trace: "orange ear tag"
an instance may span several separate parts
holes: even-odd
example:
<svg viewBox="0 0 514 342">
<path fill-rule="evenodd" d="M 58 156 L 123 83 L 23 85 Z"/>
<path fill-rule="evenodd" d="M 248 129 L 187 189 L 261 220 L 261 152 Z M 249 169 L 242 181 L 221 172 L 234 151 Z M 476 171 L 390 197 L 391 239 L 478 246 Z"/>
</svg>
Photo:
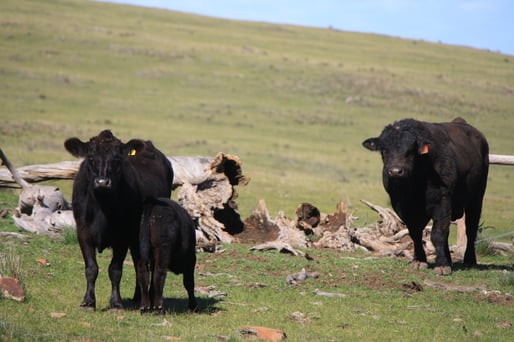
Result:
<svg viewBox="0 0 514 342">
<path fill-rule="evenodd" d="M 132 149 L 129 153 L 128 155 L 131 156 L 135 156 L 136 154 L 136 150 L 134 149 Z"/>
<path fill-rule="evenodd" d="M 428 154 L 429 150 L 428 144 L 424 144 L 422 149 L 421 154 Z"/>
</svg>

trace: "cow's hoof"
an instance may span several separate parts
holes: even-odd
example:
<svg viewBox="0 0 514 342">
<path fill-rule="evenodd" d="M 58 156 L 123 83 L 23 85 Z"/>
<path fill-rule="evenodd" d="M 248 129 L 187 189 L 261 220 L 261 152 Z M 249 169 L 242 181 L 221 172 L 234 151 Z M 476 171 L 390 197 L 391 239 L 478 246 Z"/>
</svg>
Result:
<svg viewBox="0 0 514 342">
<path fill-rule="evenodd" d="M 452 269 L 451 266 L 437 266 L 434 268 L 434 272 L 439 275 L 449 275 L 452 273 Z"/>
<path fill-rule="evenodd" d="M 84 310 L 91 311 L 95 311 L 96 309 L 96 303 L 94 303 L 84 302 L 80 304 L 80 307 Z"/>
<path fill-rule="evenodd" d="M 163 307 L 161 306 L 157 307 L 154 307 L 154 312 L 153 310 L 154 315 L 165 315 L 165 311 Z"/>
<path fill-rule="evenodd" d="M 140 311 L 141 315 L 147 314 L 151 313 L 151 311 L 150 307 L 140 307 Z"/>
<path fill-rule="evenodd" d="M 120 303 L 114 303 L 116 304 L 111 304 L 109 308 L 109 311 L 114 312 L 121 311 L 119 312 L 124 311 L 124 308 L 122 304 Z"/>
<path fill-rule="evenodd" d="M 428 269 L 428 263 L 420 261 L 415 261 L 417 260 L 413 261 L 411 265 L 412 267 L 412 268 L 421 270 Z"/>
</svg>

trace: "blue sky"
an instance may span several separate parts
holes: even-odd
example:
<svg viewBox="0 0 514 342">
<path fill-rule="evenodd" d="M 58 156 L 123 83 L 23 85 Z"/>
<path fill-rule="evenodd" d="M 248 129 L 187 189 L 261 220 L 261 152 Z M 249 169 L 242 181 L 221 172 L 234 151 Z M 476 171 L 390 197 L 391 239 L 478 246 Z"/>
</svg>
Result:
<svg viewBox="0 0 514 342">
<path fill-rule="evenodd" d="M 168 9 L 230 19 L 234 19 L 318 27 L 326 28 L 330 26 L 341 30 L 383 34 L 398 37 L 467 46 L 499 52 L 514 56 L 514 1 L 509 0 L 375 0 L 205 0 L 108 0 L 107 1 Z"/>
</svg>

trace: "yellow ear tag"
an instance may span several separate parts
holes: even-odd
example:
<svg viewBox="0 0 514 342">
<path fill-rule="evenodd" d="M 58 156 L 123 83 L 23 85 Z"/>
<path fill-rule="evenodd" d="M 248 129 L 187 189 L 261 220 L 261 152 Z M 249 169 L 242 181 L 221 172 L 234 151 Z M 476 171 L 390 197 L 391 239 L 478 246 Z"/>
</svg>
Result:
<svg viewBox="0 0 514 342">
<path fill-rule="evenodd" d="M 129 152 L 129 154 L 127 155 L 132 156 L 136 155 L 136 151 L 137 150 L 133 149 Z"/>
</svg>

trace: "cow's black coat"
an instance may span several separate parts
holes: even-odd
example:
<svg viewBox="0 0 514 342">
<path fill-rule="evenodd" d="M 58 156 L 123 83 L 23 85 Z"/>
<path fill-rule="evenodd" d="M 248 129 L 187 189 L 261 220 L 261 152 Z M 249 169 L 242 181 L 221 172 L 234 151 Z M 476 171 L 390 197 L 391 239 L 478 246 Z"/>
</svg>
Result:
<svg viewBox="0 0 514 342">
<path fill-rule="evenodd" d="M 73 212 L 77 227 L 77 235 L 85 264 L 85 274 L 87 282 L 87 288 L 81 307 L 96 308 L 95 284 L 98 273 L 98 267 L 96 259 L 96 249 L 101 253 L 106 248 L 112 248 L 113 253 L 109 271 L 112 288 L 110 303 L 111 308 L 123 308 L 119 288 L 123 262 L 129 248 L 135 265 L 139 258 L 139 230 L 144 199 L 151 196 L 170 197 L 173 178 L 173 172 L 169 160 L 149 141 L 134 139 L 125 144 L 115 137 L 108 129 L 86 142 L 82 142 L 79 138 L 70 138 L 65 141 L 65 148 L 74 156 L 84 158 L 74 182 L 72 200 Z M 139 295 L 139 289 L 136 283 L 135 301 Z"/>
<path fill-rule="evenodd" d="M 146 200 L 143 212 L 140 233 L 140 245 L 141 257 L 138 264 L 138 282 L 141 289 L 141 313 L 146 312 L 152 309 L 160 313 L 164 313 L 163 306 L 163 290 L 168 269 L 177 274 L 183 274 L 183 284 L 187 291 L 189 301 L 188 306 L 190 310 L 196 310 L 197 304 L 194 294 L 194 271 L 196 262 L 195 245 L 195 229 L 194 224 L 187 211 L 177 203 L 167 198 L 155 198 Z M 150 293 L 149 290 L 149 279 L 151 273 Z"/>
<path fill-rule="evenodd" d="M 448 123 L 428 123 L 410 119 L 401 120 L 385 127 L 380 136 L 365 140 L 362 145 L 373 151 L 380 151 L 383 159 L 383 184 L 390 197 L 393 208 L 407 226 L 414 243 L 414 261 L 419 265 L 426 263 L 426 256 L 422 243 L 422 232 L 429 220 L 433 220 L 431 238 L 436 250 L 435 271 L 440 274 L 449 274 L 451 270 L 451 259 L 448 244 L 449 227 L 452 220 L 458 219 L 465 214 L 467 246 L 463 262 L 468 265 L 476 265 L 475 243 L 482 206 L 482 202 L 486 187 L 488 171 L 488 144 L 484 136 L 476 129 L 468 124 L 460 117 Z"/>
</svg>

